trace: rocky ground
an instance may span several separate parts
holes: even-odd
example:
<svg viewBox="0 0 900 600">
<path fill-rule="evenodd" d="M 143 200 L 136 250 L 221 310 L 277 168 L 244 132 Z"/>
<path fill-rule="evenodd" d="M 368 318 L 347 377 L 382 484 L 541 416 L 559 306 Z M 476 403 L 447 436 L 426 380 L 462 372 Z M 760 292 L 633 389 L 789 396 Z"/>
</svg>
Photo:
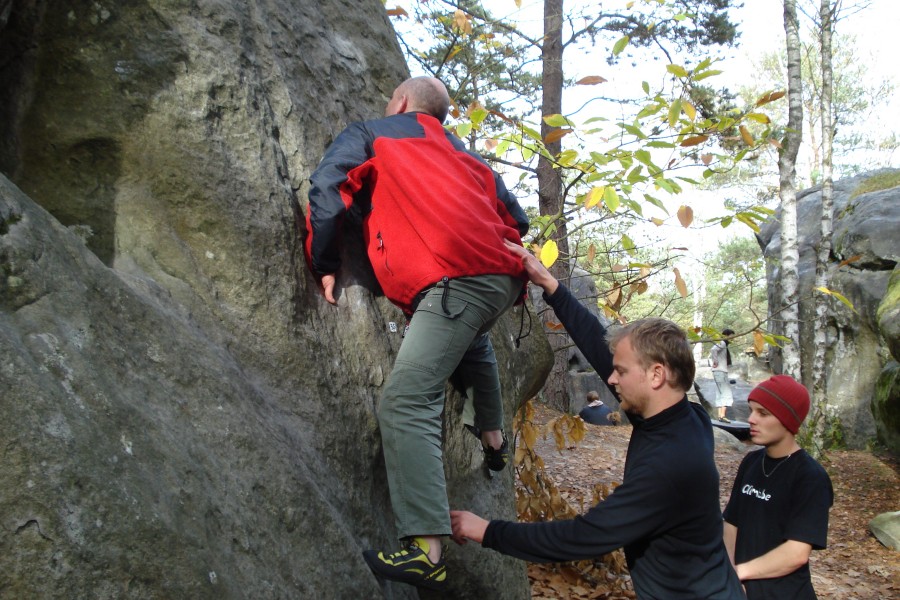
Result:
<svg viewBox="0 0 900 600">
<path fill-rule="evenodd" d="M 813 583 L 820 600 L 871 600 L 900 597 L 900 554 L 881 545 L 868 531 L 868 521 L 879 513 L 900 509 L 900 460 L 880 452 L 850 451 L 832 451 L 823 461 L 831 477 L 835 492 L 835 503 L 831 511 L 827 549 L 813 553 L 811 563 Z M 621 481 L 628 441 L 631 433 L 631 426 L 588 426 L 588 432 L 581 444 L 558 451 L 552 437 L 540 440 L 537 451 L 546 463 L 546 472 L 554 479 L 562 494 L 577 510 L 586 511 L 591 501 L 593 486 L 598 483 L 614 484 Z M 592 599 L 616 600 L 634 598 L 627 575 L 597 569 L 583 578 L 578 570 L 549 565 L 529 565 L 529 574 L 532 584 L 532 598 L 573 600 Z M 734 447 L 719 444 L 716 451 L 716 461 L 721 477 L 721 501 L 724 509 L 740 461 L 750 445 Z M 536 409 L 536 420 L 544 424 L 557 414 L 539 405 Z"/>
</svg>

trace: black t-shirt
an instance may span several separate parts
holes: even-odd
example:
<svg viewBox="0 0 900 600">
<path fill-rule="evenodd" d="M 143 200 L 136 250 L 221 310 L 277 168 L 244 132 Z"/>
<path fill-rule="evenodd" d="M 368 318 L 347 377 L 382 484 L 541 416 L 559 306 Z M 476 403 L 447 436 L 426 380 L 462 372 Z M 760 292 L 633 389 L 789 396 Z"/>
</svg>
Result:
<svg viewBox="0 0 900 600">
<path fill-rule="evenodd" d="M 740 465 L 728 504 L 724 512 L 724 520 L 738 528 L 735 549 L 735 563 L 740 564 L 761 556 L 788 540 L 808 543 L 815 549 L 822 549 L 826 546 L 829 509 L 833 502 L 833 491 L 830 479 L 824 469 L 802 449 L 787 457 L 774 460 L 765 456 L 765 448 L 748 454 Z M 749 600 L 816 599 L 811 582 L 809 565 L 807 564 L 792 573 L 778 578 L 744 581 Z"/>
</svg>

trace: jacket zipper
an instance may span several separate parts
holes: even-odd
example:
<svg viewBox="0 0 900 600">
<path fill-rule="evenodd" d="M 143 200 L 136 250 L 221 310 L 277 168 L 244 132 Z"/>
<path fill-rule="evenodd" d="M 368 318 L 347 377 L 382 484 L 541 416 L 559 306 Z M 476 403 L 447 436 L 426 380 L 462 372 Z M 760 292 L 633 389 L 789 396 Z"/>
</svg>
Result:
<svg viewBox="0 0 900 600">
<path fill-rule="evenodd" d="M 380 230 L 376 235 L 378 242 L 378 246 L 377 248 L 382 255 L 385 267 L 390 274 L 394 275 L 389 265 L 387 258 L 386 251 L 383 238 Z"/>
</svg>

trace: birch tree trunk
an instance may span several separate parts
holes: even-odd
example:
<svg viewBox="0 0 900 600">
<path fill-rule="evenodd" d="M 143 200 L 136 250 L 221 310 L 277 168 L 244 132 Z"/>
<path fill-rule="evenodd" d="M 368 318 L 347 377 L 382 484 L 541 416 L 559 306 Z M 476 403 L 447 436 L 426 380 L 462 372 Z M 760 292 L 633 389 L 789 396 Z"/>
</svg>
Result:
<svg viewBox="0 0 900 600">
<path fill-rule="evenodd" d="M 832 5 L 831 0 L 821 0 L 820 11 L 820 43 L 822 87 L 820 101 L 822 153 L 821 241 L 818 248 L 816 266 L 816 287 L 827 289 L 829 285 L 829 269 L 833 223 L 833 188 L 832 171 L 833 129 L 833 108 L 832 101 L 833 85 L 832 40 L 834 20 L 839 2 Z M 818 456 L 823 449 L 828 422 L 827 413 L 826 363 L 828 294 L 818 293 L 815 297 L 814 355 L 813 370 L 813 408 L 810 421 L 813 435 L 812 451 Z"/>
<path fill-rule="evenodd" d="M 797 156 L 800 146 L 803 123 L 801 61 L 798 18 L 795 0 L 784 0 L 784 24 L 786 35 L 788 94 L 789 107 L 787 129 L 778 163 L 779 171 L 779 193 L 782 209 L 781 244 L 781 273 L 783 334 L 791 341 L 782 348 L 783 363 L 782 371 L 801 381 L 799 321 L 799 275 L 798 271 L 799 255 L 797 225 L 797 207 L 795 181 Z"/>
<path fill-rule="evenodd" d="M 542 47 L 542 116 L 562 113 L 563 74 L 562 61 L 564 47 L 562 38 L 563 0 L 544 0 L 544 37 Z M 551 160 L 540 156 L 537 167 L 539 206 L 540 214 L 558 217 L 557 226 L 551 237 L 559 247 L 559 259 L 551 269 L 555 277 L 567 284 L 569 279 L 569 246 L 567 228 L 563 216 L 562 183 L 560 173 Z M 544 401 L 557 410 L 568 411 L 570 407 L 568 388 L 568 367 L 567 352 L 563 349 L 571 343 L 567 335 L 562 335 L 557 331 L 547 331 L 554 353 L 554 364 L 543 389 Z M 561 150 L 561 142 L 557 140 L 546 144 L 550 156 L 557 156 Z M 541 133 L 544 140 L 553 129 L 541 120 Z M 552 311 L 544 311 L 543 320 L 555 321 Z"/>
</svg>

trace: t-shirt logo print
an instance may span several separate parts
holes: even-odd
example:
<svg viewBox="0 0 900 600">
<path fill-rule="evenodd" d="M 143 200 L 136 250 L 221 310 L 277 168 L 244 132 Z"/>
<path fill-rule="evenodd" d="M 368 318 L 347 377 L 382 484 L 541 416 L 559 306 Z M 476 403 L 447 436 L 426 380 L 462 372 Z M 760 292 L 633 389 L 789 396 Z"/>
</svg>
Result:
<svg viewBox="0 0 900 600">
<path fill-rule="evenodd" d="M 754 496 L 757 498 L 767 502 L 771 499 L 771 494 L 766 493 L 766 489 L 759 490 L 750 484 L 746 484 L 741 488 L 742 493 L 749 496 Z"/>
</svg>

